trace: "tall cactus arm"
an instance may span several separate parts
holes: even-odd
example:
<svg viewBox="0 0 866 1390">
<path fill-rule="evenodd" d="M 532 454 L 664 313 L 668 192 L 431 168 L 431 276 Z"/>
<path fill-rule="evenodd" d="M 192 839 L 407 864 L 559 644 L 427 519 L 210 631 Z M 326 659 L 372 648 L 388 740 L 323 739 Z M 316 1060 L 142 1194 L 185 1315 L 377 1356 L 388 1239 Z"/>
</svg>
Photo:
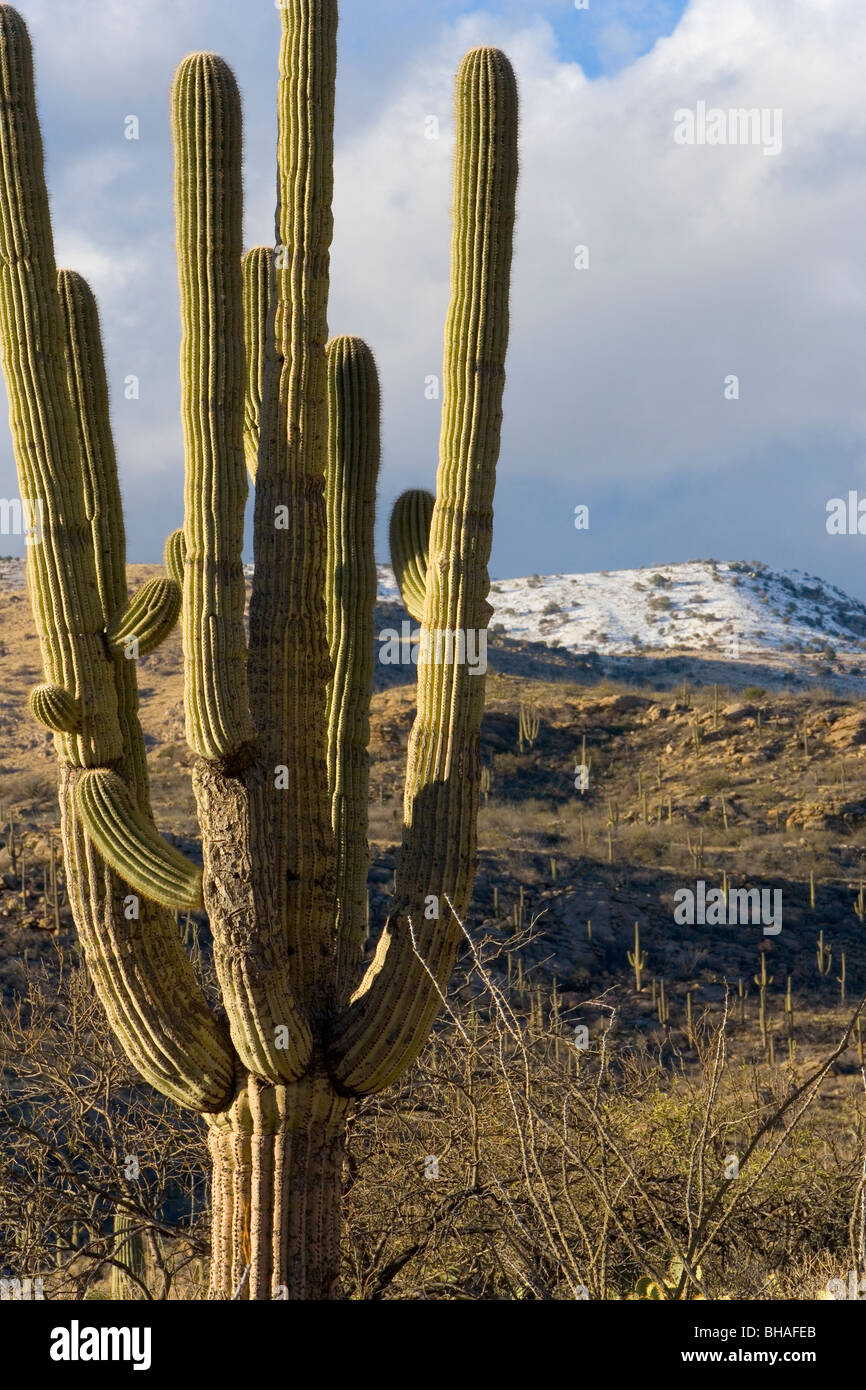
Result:
<svg viewBox="0 0 866 1390">
<path fill-rule="evenodd" d="M 104 621 L 106 628 L 125 605 L 127 590 L 124 524 L 116 456 L 110 423 L 109 399 L 97 305 L 88 283 L 75 271 L 60 269 L 57 276 L 66 356 L 67 377 L 81 467 L 86 513 L 91 527 L 92 545 Z"/>
<path fill-rule="evenodd" d="M 198 756 L 213 760 L 230 757 L 255 737 L 248 702 L 243 620 L 245 591 L 242 563 L 244 509 L 247 492 L 242 433 L 245 370 L 241 276 L 241 107 L 233 73 L 219 56 L 202 52 L 185 58 L 175 74 L 171 100 L 175 163 L 175 200 L 182 328 L 181 362 L 182 408 L 186 463 L 184 608 L 185 706 L 187 741 Z"/>
<path fill-rule="evenodd" d="M 337 989 L 344 1000 L 357 982 L 365 929 L 368 861 L 369 713 L 374 664 L 374 613 L 377 589 L 374 540 L 376 491 L 380 459 L 380 392 L 375 362 L 367 344 L 355 337 L 334 338 L 327 348 L 329 437 L 327 482 L 328 546 L 326 593 L 330 655 L 334 673 L 328 692 L 328 772 L 335 846 L 338 917 Z"/>
<path fill-rule="evenodd" d="M 410 738 L 404 812 L 404 835 L 394 906 L 374 960 L 336 1028 L 330 1053 L 335 1078 L 344 1089 L 363 1094 L 386 1087 L 420 1051 L 450 974 L 462 934 L 448 905 L 461 915 L 467 906 L 474 874 L 479 783 L 479 745 L 485 679 L 465 661 L 447 658 L 447 646 L 437 650 L 437 636 L 462 634 L 468 642 L 486 630 L 491 609 L 487 601 L 495 469 L 499 451 L 517 170 L 517 87 L 511 65 L 499 50 L 475 49 L 465 57 L 457 78 L 457 127 L 450 305 L 446 328 L 442 432 L 418 680 L 417 715 Z"/>
<path fill-rule="evenodd" d="M 250 612 L 250 695 L 269 765 L 286 768 L 279 790 L 272 787 L 271 834 L 279 856 L 279 908 L 286 925 L 292 978 L 314 1007 L 329 1007 L 333 975 L 333 845 L 326 754 L 326 696 L 330 673 L 325 609 L 326 523 L 324 488 L 327 447 L 326 349 L 329 250 L 332 234 L 333 143 L 337 0 L 287 0 L 281 5 L 282 31 L 279 71 L 278 194 L 274 353 L 266 353 L 255 513 L 255 570 Z"/>
<path fill-rule="evenodd" d="M 64 334 L 68 386 L 81 464 L 86 514 L 90 525 L 101 609 L 106 632 L 116 624 L 127 603 L 125 531 L 116 457 L 111 427 L 108 390 L 97 305 L 87 282 L 76 271 L 59 270 L 57 279 Z M 118 769 L 133 791 L 142 812 L 149 813 L 148 779 L 145 746 L 138 718 L 139 703 L 135 660 L 125 659 L 132 654 L 124 647 L 114 664 L 113 675 L 123 747 L 122 761 Z"/>
<path fill-rule="evenodd" d="M 244 319 L 244 335 L 246 355 L 246 388 L 244 418 L 244 447 L 247 467 L 251 480 L 256 481 L 266 348 L 269 336 L 273 334 L 273 313 L 275 302 L 274 249 L 266 246 L 255 246 L 245 253 L 242 259 Z"/>
<path fill-rule="evenodd" d="M 81 721 L 76 731 L 55 735 L 58 752 L 77 765 L 96 766 L 120 757 L 122 749 L 111 661 L 104 647 L 102 615 L 65 368 L 52 235 L 35 98 L 31 46 L 24 20 L 9 5 L 0 6 L 0 275 L 0 339 L 10 407 L 10 421 L 22 497 L 32 504 L 40 521 L 37 543 L 29 546 L 27 572 L 46 680 L 67 690 L 80 703 Z"/>
<path fill-rule="evenodd" d="M 214 938 L 214 960 L 235 1048 L 247 1069 L 270 1081 L 294 1080 L 306 1067 L 312 1045 L 309 1027 L 296 1004 L 289 977 L 288 945 L 280 911 L 279 883 L 268 818 L 275 778 L 254 754 L 255 729 L 249 711 L 243 619 L 245 588 L 242 565 L 244 502 L 248 488 L 243 449 L 244 354 L 241 249 L 241 109 L 235 78 L 223 60 L 212 54 L 192 54 L 180 64 L 171 90 L 182 324 L 182 401 L 186 450 L 185 562 L 183 611 L 187 739 L 198 758 L 192 777 L 203 835 L 204 895 Z"/>
<path fill-rule="evenodd" d="M 423 622 L 425 598 L 430 528 L 435 502 L 433 495 L 424 490 L 414 489 L 403 492 L 397 499 L 392 510 L 389 531 L 389 541 L 392 566 L 404 606 L 415 621 Z"/>
</svg>

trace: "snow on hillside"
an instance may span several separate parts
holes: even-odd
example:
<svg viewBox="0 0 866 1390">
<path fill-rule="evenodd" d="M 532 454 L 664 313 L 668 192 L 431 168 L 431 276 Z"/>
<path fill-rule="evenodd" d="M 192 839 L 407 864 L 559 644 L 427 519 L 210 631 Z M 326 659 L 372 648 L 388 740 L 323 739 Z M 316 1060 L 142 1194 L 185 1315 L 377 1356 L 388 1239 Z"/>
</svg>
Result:
<svg viewBox="0 0 866 1390">
<path fill-rule="evenodd" d="M 736 659 L 758 655 L 812 653 L 848 655 L 866 652 L 866 605 L 823 580 L 796 570 L 775 570 L 759 562 L 717 562 L 709 560 L 608 572 L 508 579 L 493 582 L 490 598 L 494 611 L 490 629 L 512 639 L 546 644 L 584 655 L 620 656 L 639 651 L 687 651 Z M 24 561 L 0 556 L 0 590 L 20 588 L 24 581 Z M 378 566 L 378 602 L 387 605 L 399 602 L 399 593 L 390 566 Z M 248 579 L 253 567 L 244 566 Z"/>
<path fill-rule="evenodd" d="M 758 562 L 717 562 L 709 560 L 617 571 L 501 580 L 492 584 L 490 599 L 495 611 L 490 626 L 509 638 L 543 643 L 586 654 L 622 655 L 641 650 L 683 650 L 718 654 L 734 660 L 761 652 L 847 654 L 866 650 L 866 605 L 824 581 L 796 570 L 774 570 Z M 379 601 L 394 602 L 399 596 L 389 567 L 379 567 Z"/>
</svg>

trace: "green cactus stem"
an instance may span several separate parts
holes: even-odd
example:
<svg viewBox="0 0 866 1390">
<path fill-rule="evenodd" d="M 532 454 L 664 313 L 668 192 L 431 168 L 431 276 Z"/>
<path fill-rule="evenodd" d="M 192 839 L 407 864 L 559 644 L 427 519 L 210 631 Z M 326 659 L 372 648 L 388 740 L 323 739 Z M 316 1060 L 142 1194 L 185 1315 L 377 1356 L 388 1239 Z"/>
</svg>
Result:
<svg viewBox="0 0 866 1390">
<path fill-rule="evenodd" d="M 188 744 L 201 758 L 227 758 L 255 737 L 247 699 L 246 650 L 243 622 L 245 591 L 242 563 L 243 529 L 247 484 L 242 435 L 245 376 L 243 353 L 233 350 L 242 332 L 241 226 L 242 216 L 240 96 L 232 72 L 217 54 L 191 54 L 178 68 L 172 88 L 171 109 L 175 156 L 175 202 L 182 327 L 181 360 L 181 401 L 186 460 L 184 604 L 185 710 Z"/>
<path fill-rule="evenodd" d="M 328 769 L 336 863 L 336 889 L 340 923 L 338 973 L 338 989 L 345 996 L 357 982 L 366 924 L 366 888 L 368 867 L 367 808 L 369 789 L 369 713 L 374 667 L 374 613 L 377 591 L 374 539 L 376 490 L 380 460 L 380 398 L 376 367 L 370 350 L 359 338 L 343 337 L 332 340 L 327 348 L 329 441 L 326 495 L 328 538 L 326 589 L 329 649 L 334 674 L 328 690 Z"/>
<path fill-rule="evenodd" d="M 186 554 L 186 544 L 183 528 L 178 528 L 169 535 L 165 543 L 164 552 L 164 564 L 169 577 L 179 585 L 182 594 L 184 582 L 184 570 Z"/>
<path fill-rule="evenodd" d="M 37 685 L 30 693 L 29 702 L 31 711 L 34 717 L 46 727 L 57 733 L 71 733 L 77 730 L 80 720 L 80 716 L 77 702 L 62 687 L 46 684 Z"/>
<path fill-rule="evenodd" d="M 137 810 L 125 785 L 116 774 L 106 770 L 90 770 L 79 779 L 76 793 L 79 813 L 90 839 L 105 859 L 126 883 L 152 900 L 174 910 L 195 909 L 202 906 L 201 871 L 156 833 L 150 821 Z"/>
<path fill-rule="evenodd" d="M 484 676 L 468 671 L 466 663 L 428 660 L 424 654 L 425 634 L 485 632 L 490 615 L 488 562 L 492 535 L 492 503 L 500 441 L 504 365 L 509 325 L 508 302 L 517 173 L 517 92 L 513 69 L 501 51 L 473 49 L 461 63 L 456 85 L 456 136 L 450 305 L 446 326 L 443 421 L 435 506 L 430 530 L 429 581 L 419 663 L 417 714 L 410 737 L 404 811 L 404 834 L 394 904 L 372 963 L 333 1036 L 332 1052 L 340 1085 L 362 1093 L 386 1087 L 418 1053 L 434 1017 L 463 936 L 458 920 L 466 907 L 474 875 L 480 775 L 480 731 L 484 702 Z M 424 905 L 430 894 L 439 900 L 440 917 L 428 917 Z"/>
<path fill-rule="evenodd" d="M 642 977 L 647 961 L 646 952 L 642 952 L 640 946 L 640 935 L 639 922 L 634 922 L 634 951 L 627 951 L 627 958 L 634 971 L 636 992 L 640 993 L 642 989 Z"/>
<path fill-rule="evenodd" d="M 242 258 L 244 328 L 246 371 L 246 383 L 244 417 L 244 448 L 247 468 L 252 482 L 256 479 L 261 420 L 261 408 L 264 392 L 266 351 L 268 343 L 273 341 L 276 286 L 273 247 L 257 246 L 246 252 Z"/>
<path fill-rule="evenodd" d="M 143 584 L 123 612 L 110 626 L 106 634 L 110 650 L 116 657 L 132 659 L 147 655 L 161 644 L 176 625 L 180 612 L 182 597 L 181 587 L 173 578 L 157 577 Z"/>
<path fill-rule="evenodd" d="M 532 748 L 537 740 L 540 726 L 540 720 L 535 706 L 521 700 L 519 708 L 519 751 L 523 751 L 524 747 Z"/>
<path fill-rule="evenodd" d="M 403 492 L 395 502 L 390 519 L 389 536 L 391 563 L 404 606 L 412 618 L 418 622 L 423 622 L 430 529 L 435 503 L 433 495 L 424 490 L 414 489 Z"/>
</svg>

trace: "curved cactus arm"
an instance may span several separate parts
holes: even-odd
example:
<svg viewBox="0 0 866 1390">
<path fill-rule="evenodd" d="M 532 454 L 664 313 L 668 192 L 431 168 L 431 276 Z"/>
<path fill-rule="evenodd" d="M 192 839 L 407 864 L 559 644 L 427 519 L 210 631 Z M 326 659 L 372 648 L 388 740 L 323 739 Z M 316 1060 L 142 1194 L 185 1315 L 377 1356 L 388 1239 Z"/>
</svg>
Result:
<svg viewBox="0 0 866 1390">
<path fill-rule="evenodd" d="M 61 733 L 71 733 L 78 729 L 80 722 L 80 713 L 78 703 L 68 692 L 61 687 L 49 684 L 39 684 L 31 691 L 29 697 L 29 706 L 35 719 L 54 732 Z"/>
<path fill-rule="evenodd" d="M 245 253 L 242 259 L 244 321 L 244 335 L 246 355 L 246 388 L 244 418 L 244 447 L 247 467 L 251 480 L 255 481 L 257 471 L 261 413 L 267 342 L 273 337 L 276 290 L 273 247 L 255 246 Z"/>
<path fill-rule="evenodd" d="M 136 659 L 156 649 L 175 627 L 180 612 L 182 597 L 181 587 L 173 578 L 157 577 L 142 585 L 115 621 L 109 627 L 106 634 L 110 649 L 117 658 Z"/>
<path fill-rule="evenodd" d="M 230 1102 L 234 1090 L 236 1059 L 227 1031 L 211 1014 L 190 961 L 183 950 L 173 914 L 128 890 L 99 853 L 78 812 L 77 782 L 88 774 L 61 761 L 59 795 L 68 893 L 89 974 L 113 1031 L 129 1059 L 146 1081 L 180 1104 L 200 1112 L 222 1111 Z"/>
<path fill-rule="evenodd" d="M 279 66 L 278 194 L 274 354 L 266 353 L 255 508 L 255 570 L 250 610 L 250 693 L 268 766 L 286 769 L 278 790 L 272 784 L 270 834 L 278 856 L 279 912 L 286 925 L 292 981 L 314 1008 L 327 1007 L 333 990 L 334 902 L 333 847 L 326 755 L 326 700 L 330 671 L 325 608 L 326 520 L 324 489 L 327 449 L 326 345 L 329 251 L 332 234 L 333 145 L 337 0 L 287 0 L 281 5 L 282 33 Z"/>
<path fill-rule="evenodd" d="M 77 807 L 86 831 L 102 856 L 126 883 L 151 900 L 173 910 L 195 910 L 202 906 L 202 874 L 200 869 L 160 836 L 151 822 L 138 811 L 125 784 L 111 770 L 93 769 L 81 775 L 76 788 Z"/>
<path fill-rule="evenodd" d="M 423 622 L 430 528 L 435 502 L 434 495 L 424 490 L 414 489 L 405 491 L 397 498 L 392 511 L 389 530 L 391 562 L 404 606 L 415 621 Z"/>
<path fill-rule="evenodd" d="M 329 438 L 326 494 L 328 534 L 326 593 L 329 647 L 334 674 L 328 692 L 328 768 L 335 847 L 338 923 L 337 989 L 345 999 L 357 981 L 365 931 L 368 860 L 369 714 L 374 662 L 374 616 L 377 588 L 374 541 L 376 490 L 380 461 L 380 392 L 376 367 L 370 348 L 359 338 L 337 337 L 327 347 Z"/>
<path fill-rule="evenodd" d="M 91 548 L 71 404 L 67 387 L 52 235 L 35 98 L 30 40 L 23 19 L 8 5 L 0 6 L 0 257 L 0 338 L 10 406 L 10 420 L 22 498 L 33 508 L 39 530 L 28 550 L 27 572 L 46 680 L 67 690 L 81 705 L 79 729 L 56 736 L 57 750 L 77 765 L 97 766 L 121 757 L 122 747 L 111 661 L 105 649 L 95 562 Z"/>
<path fill-rule="evenodd" d="M 242 169 L 240 97 L 232 71 L 218 55 L 201 53 L 189 55 L 177 69 L 172 89 L 171 107 L 175 160 L 175 201 L 182 328 L 181 362 L 182 408 L 186 464 L 184 605 L 185 709 L 187 741 L 194 752 L 207 759 L 228 758 L 255 737 L 248 702 L 244 629 L 245 588 L 242 564 L 243 531 L 247 481 L 242 441 L 244 372 L 241 264 Z"/>
<path fill-rule="evenodd" d="M 492 528 L 492 503 L 499 447 L 517 170 L 517 88 L 511 65 L 499 50 L 475 49 L 464 58 L 457 79 L 457 129 L 450 307 L 446 327 L 442 432 L 418 680 L 417 715 L 410 738 L 404 812 L 404 839 L 396 886 L 396 901 L 374 960 L 336 1028 L 330 1054 L 334 1077 L 343 1088 L 363 1094 L 386 1087 L 420 1051 L 450 975 L 462 935 L 448 904 L 460 915 L 467 906 L 474 874 L 480 769 L 479 746 L 485 682 L 480 663 L 474 669 L 466 659 L 470 642 L 485 634 L 490 615 L 488 563 Z M 450 658 L 444 642 L 449 634 L 456 643 Z M 467 646 L 460 660 L 460 635 Z"/>
<path fill-rule="evenodd" d="M 165 543 L 164 552 L 164 563 L 168 576 L 179 585 L 182 593 L 184 581 L 184 570 L 186 554 L 186 542 L 183 528 L 178 528 L 169 535 Z"/>
</svg>

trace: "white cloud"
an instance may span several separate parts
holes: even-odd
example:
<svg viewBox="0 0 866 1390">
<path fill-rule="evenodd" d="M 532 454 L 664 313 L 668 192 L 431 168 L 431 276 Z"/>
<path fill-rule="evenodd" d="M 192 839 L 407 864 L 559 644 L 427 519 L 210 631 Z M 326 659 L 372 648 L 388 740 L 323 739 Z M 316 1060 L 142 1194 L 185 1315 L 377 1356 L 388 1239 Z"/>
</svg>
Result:
<svg viewBox="0 0 866 1390">
<path fill-rule="evenodd" d="M 402 92 L 338 159 L 334 308 L 371 341 L 383 370 L 390 464 L 418 463 L 418 430 L 430 452 L 430 408 L 422 397 L 423 376 L 438 369 L 447 283 L 450 122 L 438 144 L 423 139 L 424 114 L 450 111 L 451 75 L 464 48 L 480 40 L 502 44 L 515 61 L 522 94 L 521 181 L 503 473 L 602 479 L 671 475 L 686 465 L 707 470 L 818 431 L 861 439 L 866 428 L 859 348 L 865 282 L 860 228 L 866 173 L 851 153 L 862 148 L 866 12 L 859 0 L 767 0 L 694 0 L 674 34 L 616 77 L 588 83 L 575 65 L 558 60 L 550 27 L 462 21 L 407 80 Z M 775 158 L 752 146 L 680 147 L 673 144 L 674 110 L 704 100 L 709 106 L 782 108 L 783 149 Z M 590 270 L 572 269 L 572 247 L 585 241 L 590 247 Z M 723 400 L 723 380 L 731 372 L 741 377 L 740 401 Z"/>
</svg>

